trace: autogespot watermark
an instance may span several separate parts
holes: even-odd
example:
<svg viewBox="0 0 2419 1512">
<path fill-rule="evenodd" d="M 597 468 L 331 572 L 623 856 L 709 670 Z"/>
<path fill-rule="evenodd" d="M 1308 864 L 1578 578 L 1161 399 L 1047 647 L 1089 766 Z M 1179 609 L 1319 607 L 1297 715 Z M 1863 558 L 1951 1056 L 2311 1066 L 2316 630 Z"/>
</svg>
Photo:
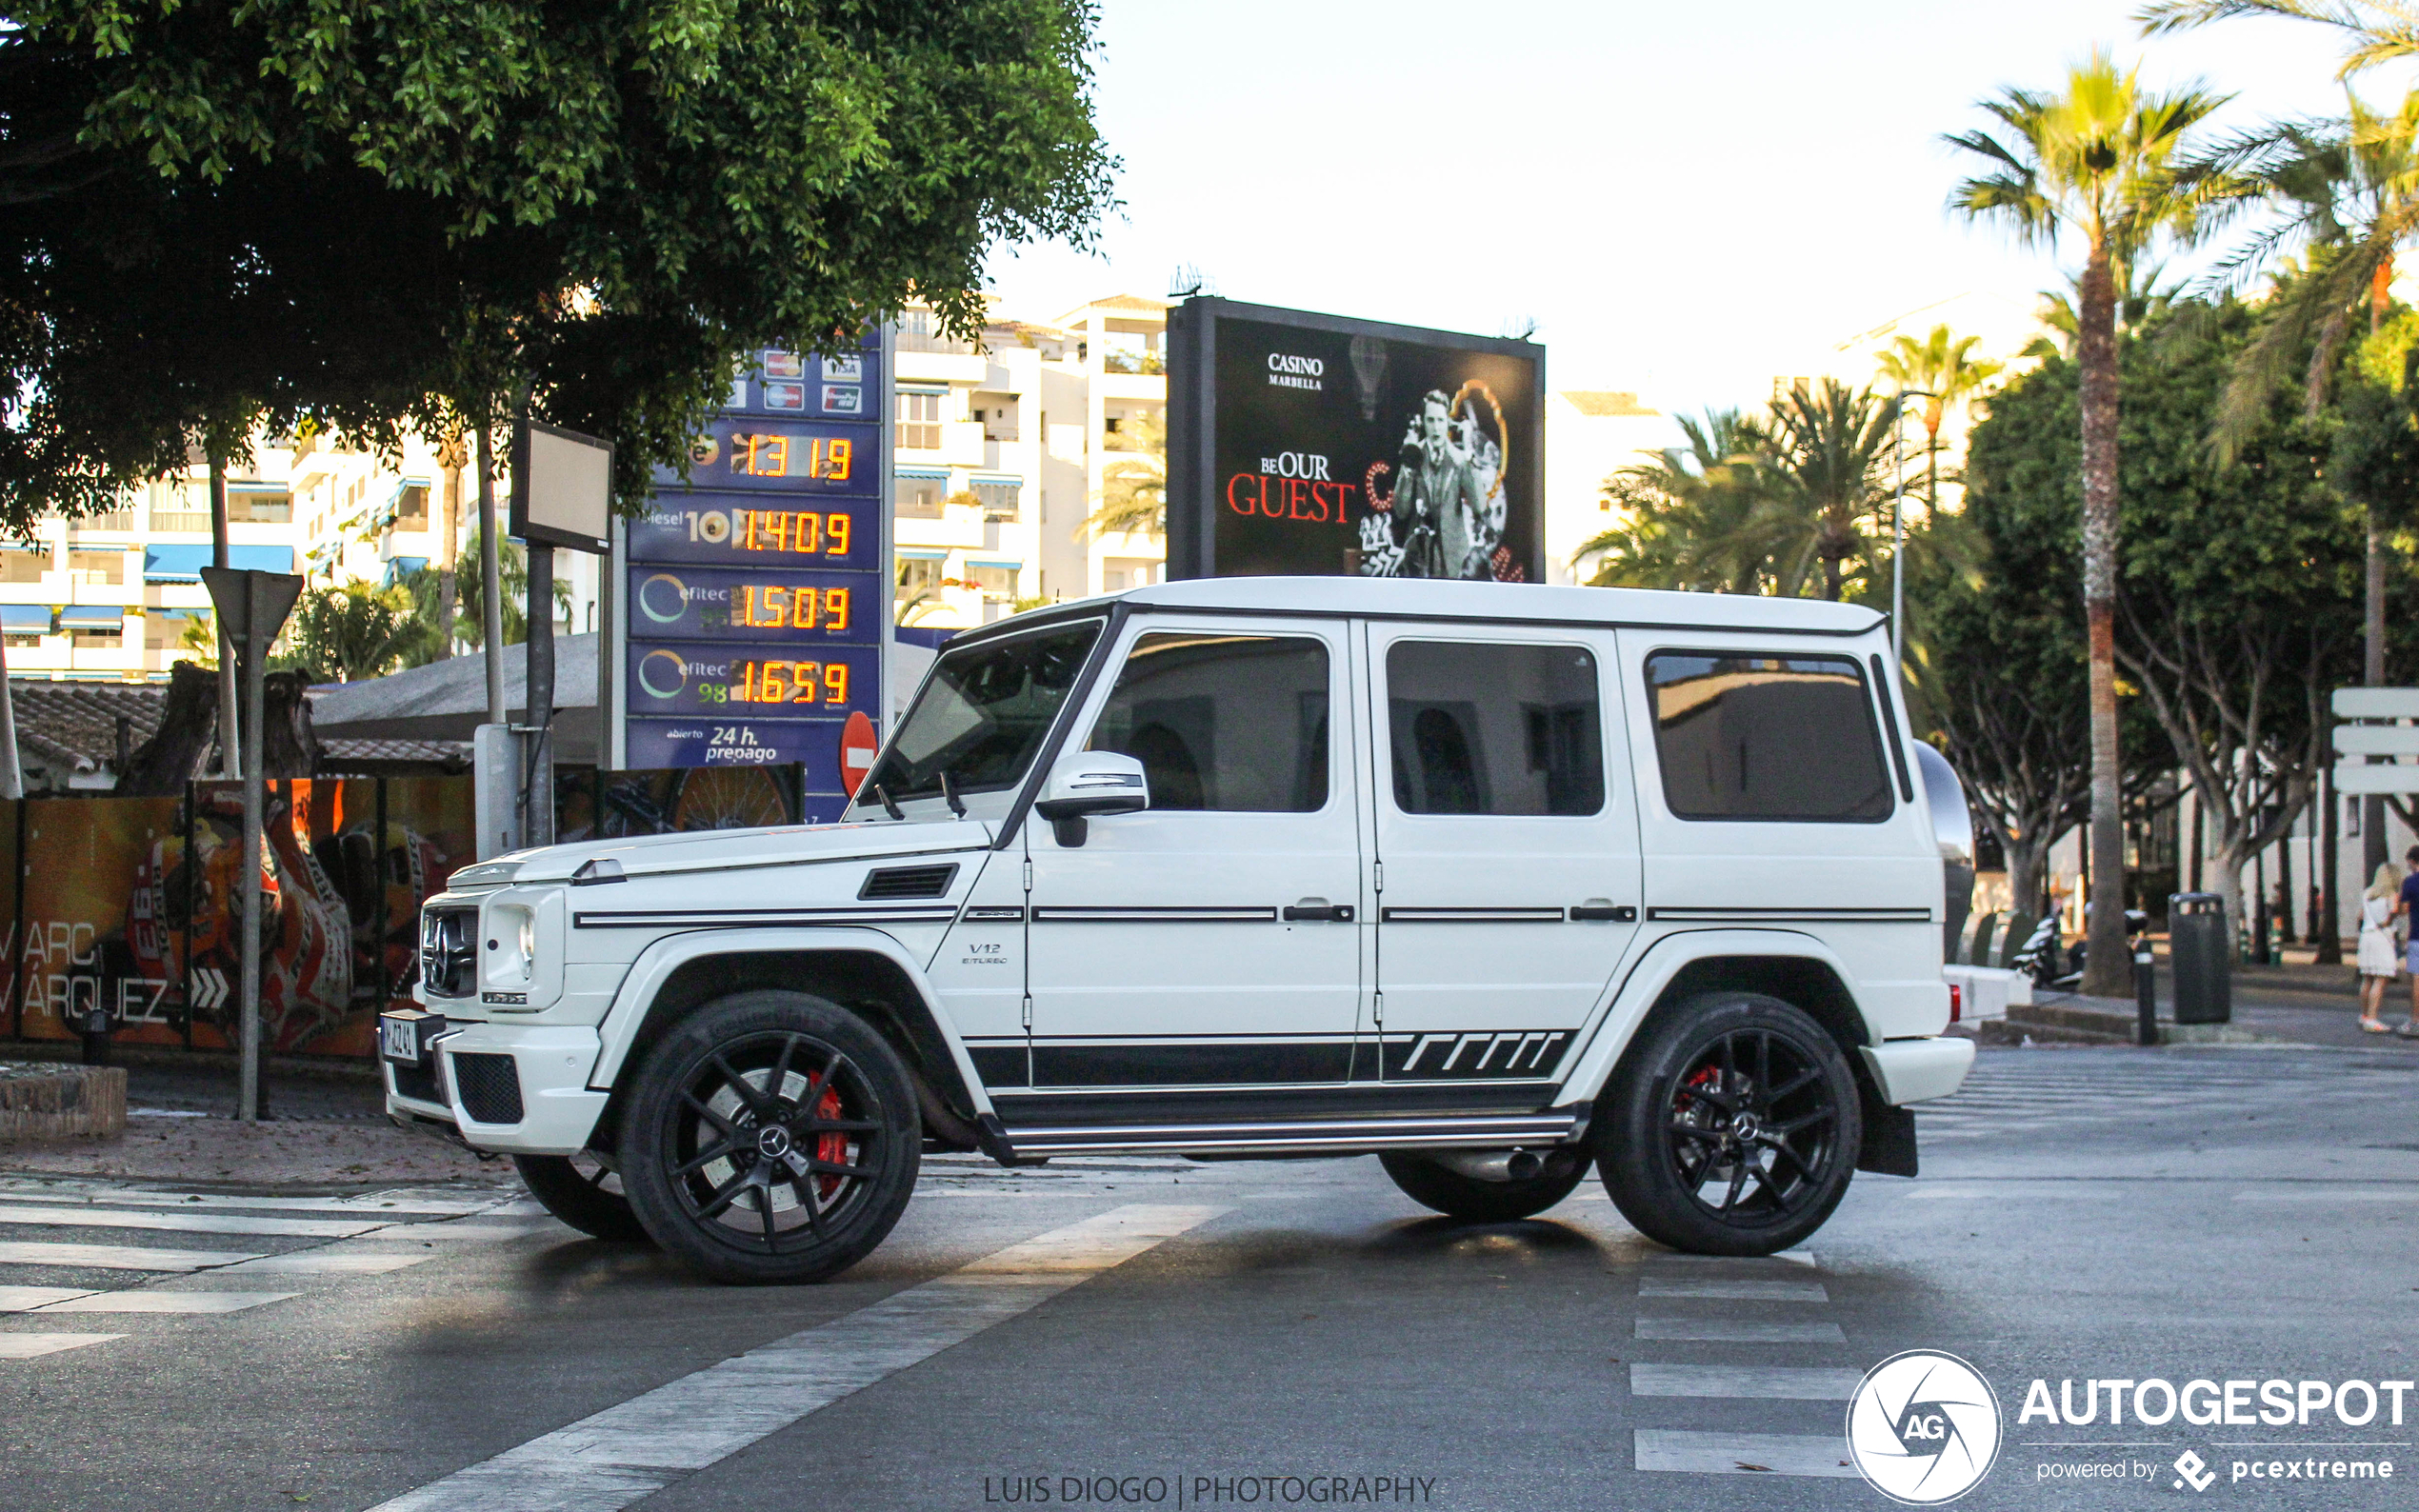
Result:
<svg viewBox="0 0 2419 1512">
<path fill-rule="evenodd" d="M 1432 1506 L 1439 1478 L 1396 1474 L 1295 1472 L 1227 1474 L 1098 1474 L 1041 1473 L 985 1477 L 982 1497 L 986 1504 L 1091 1506 L 1232 1507 L 1237 1506 Z"/>
<path fill-rule="evenodd" d="M 2100 1443 L 2069 1440 L 2024 1441 L 2025 1448 L 2100 1451 L 2033 1458 L 2031 1478 L 2035 1483 L 2105 1482 L 2152 1485 L 2164 1480 L 2169 1490 L 2203 1493 L 2217 1485 L 2297 1481 L 2341 1482 L 2391 1481 L 2397 1471 L 2393 1452 L 2410 1450 L 2411 1440 L 2397 1437 L 2300 1438 L 2301 1433 L 2329 1434 L 2357 1429 L 2370 1435 L 2401 1427 L 2418 1382 L 2394 1380 L 2192 1379 L 2179 1384 L 2167 1379 L 2085 1378 L 2060 1380 L 2054 1395 L 2047 1380 L 2031 1381 L 2018 1419 L 2019 1431 L 2036 1422 L 2059 1429 L 2100 1426 L 2112 1430 L 2188 1426 L 2221 1430 L 2193 1445 L 2168 1440 L 2128 1440 Z M 2230 1430 L 2295 1432 L 2293 1439 L 2252 1438 Z"/>
<path fill-rule="evenodd" d="M 1850 1399 L 1846 1432 L 1854 1466 L 1879 1492 L 1907 1505 L 1933 1505 L 1955 1500 L 1985 1479 L 1998 1456 L 2002 1430 L 2000 1408 L 1989 1383 L 1972 1365 L 1953 1355 L 1917 1349 L 1889 1358 L 1866 1374 Z"/>
</svg>

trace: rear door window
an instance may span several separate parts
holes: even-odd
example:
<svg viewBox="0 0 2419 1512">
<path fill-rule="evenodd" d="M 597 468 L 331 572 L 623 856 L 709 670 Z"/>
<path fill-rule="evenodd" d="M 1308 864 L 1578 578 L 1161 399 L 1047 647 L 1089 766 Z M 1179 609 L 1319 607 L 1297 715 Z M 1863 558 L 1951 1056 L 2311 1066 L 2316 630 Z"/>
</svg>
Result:
<svg viewBox="0 0 2419 1512">
<path fill-rule="evenodd" d="M 1649 654 L 1645 668 L 1666 804 L 1674 815 L 1689 820 L 1873 823 L 1888 819 L 1895 808 L 1870 694 L 1856 662 L 1849 657 L 1671 650 Z"/>
<path fill-rule="evenodd" d="M 1595 656 L 1583 647 L 1399 640 L 1388 650 L 1386 666 L 1394 804 L 1402 813 L 1522 816 L 1586 816 L 1600 812 L 1606 801 Z"/>
</svg>

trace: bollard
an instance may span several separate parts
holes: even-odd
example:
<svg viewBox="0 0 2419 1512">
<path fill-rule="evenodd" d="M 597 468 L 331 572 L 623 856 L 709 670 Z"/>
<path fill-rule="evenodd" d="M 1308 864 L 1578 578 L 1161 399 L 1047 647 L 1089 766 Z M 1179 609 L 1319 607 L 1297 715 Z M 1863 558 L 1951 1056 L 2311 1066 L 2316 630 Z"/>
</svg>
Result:
<svg viewBox="0 0 2419 1512">
<path fill-rule="evenodd" d="M 2147 945 L 2135 953 L 2133 958 L 2137 1006 L 2137 1045 L 2147 1047 L 2159 1044 L 2159 1033 L 2156 1017 L 2154 959 Z"/>
</svg>

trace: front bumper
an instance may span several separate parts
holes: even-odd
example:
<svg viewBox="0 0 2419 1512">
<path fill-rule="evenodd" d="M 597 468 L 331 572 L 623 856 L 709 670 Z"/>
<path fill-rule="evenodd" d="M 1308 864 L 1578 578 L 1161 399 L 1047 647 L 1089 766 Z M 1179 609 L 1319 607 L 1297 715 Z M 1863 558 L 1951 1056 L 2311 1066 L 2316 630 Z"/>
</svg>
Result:
<svg viewBox="0 0 2419 1512">
<path fill-rule="evenodd" d="M 451 1025 L 432 1042 L 433 1068 L 424 1071 L 386 1064 L 388 1112 L 450 1124 L 473 1148 L 508 1154 L 572 1155 L 585 1148 L 610 1094 L 586 1084 L 600 1053 L 597 1030 L 584 1026 L 538 1026 L 470 1022 Z"/>
<path fill-rule="evenodd" d="M 1859 1047 L 1886 1104 L 1900 1105 L 1949 1096 L 1959 1089 L 1973 1062 L 1977 1044 L 1972 1040 L 1956 1037 L 1934 1037 L 1886 1041 L 1882 1045 Z"/>
</svg>

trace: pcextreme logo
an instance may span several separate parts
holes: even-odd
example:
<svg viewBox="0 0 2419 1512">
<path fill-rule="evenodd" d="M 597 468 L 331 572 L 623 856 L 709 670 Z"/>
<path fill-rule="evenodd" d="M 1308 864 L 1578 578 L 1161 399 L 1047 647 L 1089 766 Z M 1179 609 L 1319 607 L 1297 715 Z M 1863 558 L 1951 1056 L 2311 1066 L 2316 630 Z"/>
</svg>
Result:
<svg viewBox="0 0 2419 1512">
<path fill-rule="evenodd" d="M 1911 1505 L 1933 1505 L 1954 1501 L 1982 1481 L 1995 1462 L 2002 1438 L 2002 1417 L 1994 1392 L 1982 1375 L 1964 1360 L 1937 1351 L 1912 1350 L 1889 1358 L 1866 1374 L 1850 1399 L 1846 1436 L 1855 1467 L 1875 1488 L 1893 1501 Z"/>
</svg>

